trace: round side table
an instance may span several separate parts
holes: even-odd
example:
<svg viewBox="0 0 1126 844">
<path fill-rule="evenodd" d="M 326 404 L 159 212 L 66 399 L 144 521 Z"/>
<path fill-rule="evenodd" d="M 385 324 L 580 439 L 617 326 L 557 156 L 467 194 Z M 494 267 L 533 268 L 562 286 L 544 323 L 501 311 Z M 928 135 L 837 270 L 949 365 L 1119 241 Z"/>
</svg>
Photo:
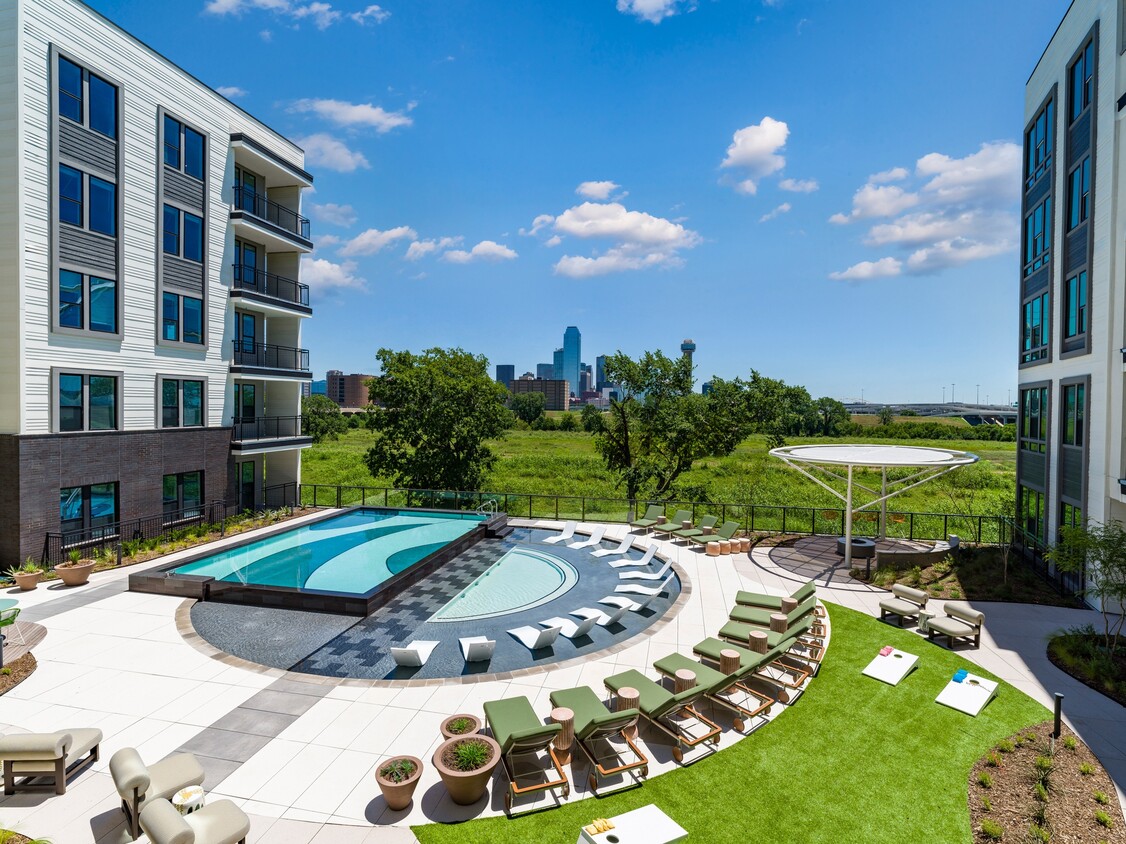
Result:
<svg viewBox="0 0 1126 844">
<path fill-rule="evenodd" d="M 553 747 L 557 750 L 560 761 L 564 764 L 569 764 L 571 757 L 571 750 L 574 740 L 574 712 L 568 707 L 558 707 L 551 710 L 550 717 L 553 722 L 561 725 L 562 729 L 553 740 Z"/>
<path fill-rule="evenodd" d="M 639 701 L 640 693 L 636 688 L 630 687 L 621 687 L 617 693 L 615 704 L 615 711 L 621 711 L 629 709 L 636 708 Z M 635 739 L 637 735 L 636 719 L 630 726 L 624 728 L 623 733 L 631 739 Z"/>
</svg>

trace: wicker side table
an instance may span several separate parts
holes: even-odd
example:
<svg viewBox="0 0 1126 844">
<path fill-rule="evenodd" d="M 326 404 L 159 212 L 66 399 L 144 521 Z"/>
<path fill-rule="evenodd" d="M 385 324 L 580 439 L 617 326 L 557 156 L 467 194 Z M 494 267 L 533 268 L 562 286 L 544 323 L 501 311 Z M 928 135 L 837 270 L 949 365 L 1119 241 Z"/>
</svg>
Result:
<svg viewBox="0 0 1126 844">
<path fill-rule="evenodd" d="M 636 688 L 628 687 L 622 687 L 618 690 L 615 703 L 615 711 L 621 711 L 629 709 L 637 708 L 640 696 L 639 692 Z M 623 733 L 631 739 L 637 738 L 637 727 L 636 722 L 623 729 Z"/>
<path fill-rule="evenodd" d="M 560 724 L 562 729 L 553 740 L 553 745 L 561 762 L 565 764 L 569 763 L 571 758 L 571 750 L 574 740 L 574 712 L 568 707 L 558 707 L 551 710 L 550 717 L 552 722 Z"/>
</svg>

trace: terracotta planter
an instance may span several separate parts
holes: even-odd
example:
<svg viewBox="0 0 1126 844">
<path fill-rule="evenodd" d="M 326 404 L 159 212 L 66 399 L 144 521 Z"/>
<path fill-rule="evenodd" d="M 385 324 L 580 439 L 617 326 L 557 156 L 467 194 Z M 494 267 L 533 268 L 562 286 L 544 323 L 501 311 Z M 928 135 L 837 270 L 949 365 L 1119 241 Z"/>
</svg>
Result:
<svg viewBox="0 0 1126 844">
<path fill-rule="evenodd" d="M 432 761 L 454 803 L 460 805 L 470 805 L 480 800 L 485 794 L 494 769 L 501 762 L 501 751 L 496 741 L 490 737 L 482 735 L 454 737 L 442 743 L 435 752 Z M 442 760 L 447 749 L 467 740 L 482 741 L 492 748 L 492 758 L 481 768 L 471 771 L 461 771 L 448 767 Z"/>
<path fill-rule="evenodd" d="M 59 566 L 53 567 L 56 573 L 66 586 L 75 586 L 82 585 L 88 582 L 89 577 L 94 568 L 95 563 L 92 559 L 88 561 L 83 561 L 76 565 Z"/>
<path fill-rule="evenodd" d="M 389 808 L 396 811 L 404 810 L 410 803 L 420 779 L 423 767 L 421 760 L 413 756 L 401 755 L 381 763 L 375 774 L 376 781 Z M 414 774 L 401 782 L 396 782 L 382 778 L 378 772 L 389 764 L 400 760 L 404 760 L 413 763 L 415 770 Z"/>
<path fill-rule="evenodd" d="M 482 722 L 480 718 L 470 714 L 461 713 L 450 716 L 443 721 L 440 727 L 441 732 L 444 739 L 448 739 L 456 737 L 462 737 L 479 733 L 482 727 Z M 463 733 L 454 733 L 447 728 L 451 722 L 459 719 L 466 719 L 472 722 L 471 727 Z"/>
<path fill-rule="evenodd" d="M 43 573 L 40 570 L 35 572 L 24 572 L 16 573 L 12 576 L 16 584 L 21 591 L 30 591 L 36 589 L 38 583 L 39 583 Z"/>
</svg>

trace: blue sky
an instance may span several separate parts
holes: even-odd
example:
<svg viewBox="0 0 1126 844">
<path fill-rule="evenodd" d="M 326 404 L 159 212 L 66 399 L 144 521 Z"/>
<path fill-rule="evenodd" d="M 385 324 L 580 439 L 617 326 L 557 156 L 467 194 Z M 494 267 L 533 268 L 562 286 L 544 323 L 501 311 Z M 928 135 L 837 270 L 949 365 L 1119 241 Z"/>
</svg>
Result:
<svg viewBox="0 0 1126 844">
<path fill-rule="evenodd" d="M 935 401 L 946 399 L 1005 401 L 1016 380 L 1018 198 L 1024 83 L 1068 5 L 1066 0 L 948 0 L 942 3 L 805 0 L 507 0 L 333 0 L 93 0 L 94 7 L 304 147 L 317 190 L 305 199 L 318 247 L 303 271 L 313 290 L 314 316 L 303 333 L 315 370 L 374 371 L 374 349 L 460 346 L 523 371 L 550 360 L 567 324 L 580 326 L 585 362 L 610 351 L 677 350 L 682 337 L 697 341 L 698 377 L 747 375 L 751 368 L 844 400 Z"/>
</svg>

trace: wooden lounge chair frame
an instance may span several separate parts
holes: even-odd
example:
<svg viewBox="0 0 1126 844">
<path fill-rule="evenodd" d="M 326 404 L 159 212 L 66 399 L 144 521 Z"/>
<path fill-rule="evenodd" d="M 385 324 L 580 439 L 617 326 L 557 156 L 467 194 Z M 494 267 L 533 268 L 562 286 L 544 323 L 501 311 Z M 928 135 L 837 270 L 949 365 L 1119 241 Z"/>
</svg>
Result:
<svg viewBox="0 0 1126 844">
<path fill-rule="evenodd" d="M 570 783 L 553 743 L 555 736 L 562 730 L 558 724 L 544 725 L 540 734 L 526 738 L 513 740 L 506 752 L 502 747 L 501 762 L 509 781 L 504 800 L 505 810 L 511 816 L 514 797 L 559 788 L 564 799 L 570 794 Z M 528 785 L 520 785 L 518 781 L 534 774 L 545 778 L 550 775 L 539 762 L 539 753 L 545 750 L 548 754 L 557 778 L 539 780 Z M 521 757 L 534 756 L 537 763 L 532 771 L 524 772 L 517 769 Z M 486 719 L 495 739 L 496 731 L 488 715 L 488 704 L 486 704 Z M 523 697 L 530 711 L 532 705 Z"/>
<path fill-rule="evenodd" d="M 581 738 L 576 724 L 574 741 L 591 764 L 591 772 L 588 776 L 588 784 L 592 792 L 600 796 L 601 781 L 636 770 L 642 779 L 648 776 L 648 759 L 624 730 L 637 721 L 641 711 L 634 709 L 614 713 L 607 709 L 607 714 L 619 716 L 599 725 L 591 735 Z M 619 750 L 610 739 L 614 737 L 620 738 L 626 746 L 626 750 Z M 616 792 L 641 783 L 636 781 L 601 794 Z M 605 745 L 606 752 L 599 754 L 596 743 Z M 551 703 L 556 706 L 556 692 L 550 695 Z M 567 698 L 562 698 L 558 705 L 568 706 Z M 633 757 L 631 761 L 623 761 L 627 752 Z M 563 690 L 563 694 L 575 690 Z M 592 690 L 591 695 L 598 698 Z"/>
<path fill-rule="evenodd" d="M 681 746 L 693 748 L 703 743 L 709 743 L 714 747 L 718 746 L 721 727 L 698 711 L 690 701 L 670 708 L 655 717 L 640 708 L 641 716 L 649 723 L 672 738 L 675 742 L 672 752 L 674 760 L 679 763 L 683 762 L 683 750 Z M 704 727 L 704 733 L 695 736 L 687 719 L 666 723 L 673 715 L 689 714 L 694 722 Z M 610 677 L 603 681 L 609 691 L 616 694 L 616 690 L 609 684 Z M 703 696 L 703 689 L 697 687 L 692 690 L 696 692 L 696 698 Z M 650 683 L 661 685 L 638 672 L 634 672 Z"/>
<path fill-rule="evenodd" d="M 730 675 L 725 676 L 724 685 L 712 684 L 704 695 L 708 700 L 735 713 L 733 725 L 737 731 L 749 733 L 766 723 L 770 708 L 776 703 L 776 699 L 753 689 L 743 682 L 743 678 L 754 673 L 755 667 L 745 667 Z M 684 657 L 676 667 L 663 667 L 658 663 L 670 659 L 667 657 L 654 663 L 654 668 L 665 676 L 673 678 L 677 669 L 686 667 L 696 671 L 696 666 L 710 670 L 718 670 Z M 746 729 L 748 721 L 755 722 L 751 729 Z M 683 657 L 678 652 L 669 657 Z"/>
</svg>

